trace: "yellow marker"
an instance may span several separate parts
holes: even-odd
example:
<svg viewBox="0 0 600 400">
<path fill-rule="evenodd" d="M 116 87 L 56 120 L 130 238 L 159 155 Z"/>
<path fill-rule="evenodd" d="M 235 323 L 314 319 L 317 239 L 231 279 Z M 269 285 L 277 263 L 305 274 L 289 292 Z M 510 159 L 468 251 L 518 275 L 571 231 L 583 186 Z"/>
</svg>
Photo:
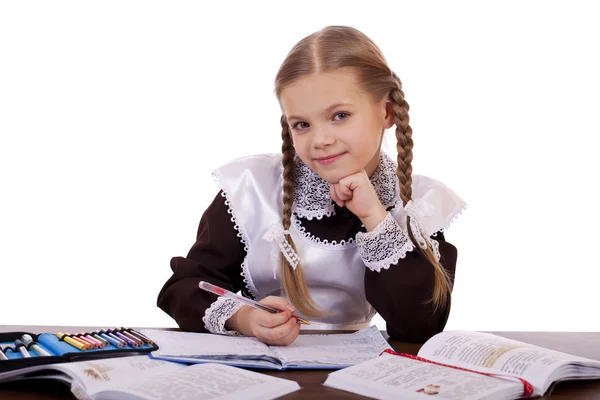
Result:
<svg viewBox="0 0 600 400">
<path fill-rule="evenodd" d="M 80 349 L 81 350 L 88 350 L 89 346 L 85 344 L 83 344 L 76 340 L 73 340 L 71 337 L 67 336 L 60 332 L 59 332 L 55 335 L 60 338 L 64 336 L 63 340 L 68 343 Z"/>
</svg>

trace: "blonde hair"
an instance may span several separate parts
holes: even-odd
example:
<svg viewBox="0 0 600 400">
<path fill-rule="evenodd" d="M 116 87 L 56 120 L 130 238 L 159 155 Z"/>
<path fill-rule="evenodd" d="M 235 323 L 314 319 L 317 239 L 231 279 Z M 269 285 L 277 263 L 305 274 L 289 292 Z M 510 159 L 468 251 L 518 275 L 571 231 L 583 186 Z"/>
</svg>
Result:
<svg viewBox="0 0 600 400">
<path fill-rule="evenodd" d="M 283 89 L 302 76 L 318 73 L 327 73 L 343 68 L 350 68 L 355 74 L 358 84 L 377 102 L 387 96 L 392 104 L 397 142 L 397 174 L 402 202 L 405 206 L 412 198 L 412 130 L 409 124 L 409 105 L 405 100 L 400 79 L 388 66 L 383 54 L 373 41 L 357 29 L 343 26 L 329 26 L 304 38 L 293 47 L 280 67 L 275 80 L 275 93 L 278 99 Z M 308 291 L 300 263 L 293 270 L 284 256 L 281 256 L 281 270 L 284 289 L 293 305 L 303 314 L 309 317 L 317 317 L 325 315 L 317 306 Z M 282 134 L 283 197 L 283 212 L 282 223 L 285 230 L 290 229 L 294 188 L 294 162 L 295 152 L 289 127 L 284 114 L 281 118 Z M 445 306 L 449 300 L 451 285 L 450 276 L 437 259 L 429 245 L 424 249 L 418 245 L 410 228 L 410 217 L 407 217 L 406 225 L 410 239 L 414 245 L 433 266 L 434 287 L 432 295 L 428 302 L 432 304 L 434 310 Z M 296 250 L 295 244 L 288 234 L 285 239 Z"/>
</svg>

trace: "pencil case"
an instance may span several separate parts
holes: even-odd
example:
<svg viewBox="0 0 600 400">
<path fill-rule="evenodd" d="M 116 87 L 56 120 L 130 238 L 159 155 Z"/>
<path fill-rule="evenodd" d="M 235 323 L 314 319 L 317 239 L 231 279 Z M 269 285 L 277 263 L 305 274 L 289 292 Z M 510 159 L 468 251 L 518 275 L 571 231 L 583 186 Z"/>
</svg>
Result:
<svg viewBox="0 0 600 400">
<path fill-rule="evenodd" d="M 75 334 L 67 334 L 59 332 L 34 334 L 27 332 L 6 332 L 0 333 L 0 347 L 3 354 L 0 354 L 0 372 L 14 370 L 31 366 L 56 363 L 145 354 L 159 349 L 158 345 L 140 333 L 130 328 L 123 327 L 121 328 L 97 330 L 92 332 L 83 332 Z"/>
</svg>

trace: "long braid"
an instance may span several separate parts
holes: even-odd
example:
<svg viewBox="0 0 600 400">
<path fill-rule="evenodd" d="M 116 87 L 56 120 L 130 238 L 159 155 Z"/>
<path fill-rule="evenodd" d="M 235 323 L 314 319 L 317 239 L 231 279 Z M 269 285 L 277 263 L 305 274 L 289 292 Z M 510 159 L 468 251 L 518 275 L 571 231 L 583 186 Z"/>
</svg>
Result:
<svg viewBox="0 0 600 400">
<path fill-rule="evenodd" d="M 300 263 L 293 270 L 285 256 L 281 256 L 281 271 L 284 289 L 293 305 L 303 314 L 308 317 L 320 317 L 327 314 L 321 312 L 309 293 Z M 287 121 L 282 114 L 281 120 L 282 132 L 282 155 L 283 177 L 283 210 L 282 223 L 284 230 L 290 230 L 294 189 L 294 175 L 295 165 L 294 161 L 295 151 L 291 137 Z M 285 235 L 285 238 L 296 253 L 297 251 L 296 247 L 290 235 Z"/>
<path fill-rule="evenodd" d="M 396 81 L 397 87 L 391 90 L 390 96 L 393 101 L 392 103 L 396 128 L 397 150 L 398 153 L 397 160 L 398 165 L 396 173 L 398 178 L 400 190 L 400 196 L 404 206 L 412 199 L 412 164 L 413 156 L 412 152 L 413 146 L 412 133 L 412 129 L 409 124 L 410 119 L 408 114 L 409 106 L 405 99 L 404 94 L 401 88 L 401 81 L 395 73 L 392 73 L 393 79 Z M 407 216 L 406 222 L 407 230 L 410 239 L 414 245 L 428 260 L 434 267 L 434 286 L 432 296 L 428 303 L 432 304 L 434 310 L 445 306 L 449 299 L 450 294 L 451 282 L 449 275 L 434 255 L 433 251 L 429 245 L 424 249 L 417 244 L 410 226 L 410 217 Z"/>
</svg>

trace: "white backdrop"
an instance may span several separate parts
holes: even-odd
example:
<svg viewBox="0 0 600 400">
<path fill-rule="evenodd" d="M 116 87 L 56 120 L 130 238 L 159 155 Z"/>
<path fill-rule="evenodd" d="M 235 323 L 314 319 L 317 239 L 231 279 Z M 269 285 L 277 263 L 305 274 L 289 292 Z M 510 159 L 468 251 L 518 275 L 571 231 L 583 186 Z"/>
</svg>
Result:
<svg viewBox="0 0 600 400">
<path fill-rule="evenodd" d="M 216 193 L 210 172 L 236 156 L 280 150 L 279 106 L 273 94 L 273 77 L 288 51 L 301 38 L 328 25 L 352 25 L 373 38 L 403 82 L 414 132 L 414 171 L 444 181 L 468 202 L 469 207 L 446 234 L 460 251 L 449 329 L 498 330 L 600 330 L 597 316 L 599 263 L 596 244 L 600 198 L 597 192 L 600 92 L 598 49 L 600 29 L 592 6 L 582 2 L 363 2 L 305 1 L 262 5 L 255 2 L 217 2 L 209 7 L 200 2 L 111 1 L 97 2 L 3 2 L 0 6 L 0 267 L 2 271 L 0 324 L 174 326 L 174 321 L 155 306 L 157 294 L 170 275 L 169 258 L 186 254 L 194 241 L 199 218 Z M 396 157 L 392 130 L 384 148 Z"/>
</svg>

